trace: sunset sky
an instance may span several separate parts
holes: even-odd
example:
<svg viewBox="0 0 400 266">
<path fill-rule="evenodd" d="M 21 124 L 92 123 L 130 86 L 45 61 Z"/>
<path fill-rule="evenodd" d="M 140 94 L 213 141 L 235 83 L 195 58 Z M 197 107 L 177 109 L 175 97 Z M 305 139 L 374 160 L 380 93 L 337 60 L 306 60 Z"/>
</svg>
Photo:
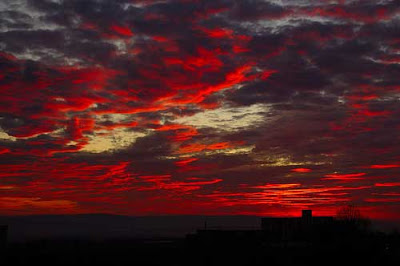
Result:
<svg viewBox="0 0 400 266">
<path fill-rule="evenodd" d="M 298 215 L 301 209 L 308 208 L 321 215 L 334 214 L 339 206 L 351 202 L 372 218 L 400 219 L 400 2 L 385 0 L 334 1 L 276 0 L 159 0 L 1 0 L 0 9 L 0 215 L 103 213 L 134 215 L 193 214 Z"/>
</svg>

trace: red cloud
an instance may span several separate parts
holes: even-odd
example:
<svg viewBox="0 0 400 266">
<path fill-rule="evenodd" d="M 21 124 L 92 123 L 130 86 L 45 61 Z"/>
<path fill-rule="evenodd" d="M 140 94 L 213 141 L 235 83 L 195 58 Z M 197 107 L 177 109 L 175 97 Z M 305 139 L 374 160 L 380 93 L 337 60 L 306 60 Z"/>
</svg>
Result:
<svg viewBox="0 0 400 266">
<path fill-rule="evenodd" d="M 373 165 L 369 166 L 369 168 L 374 169 L 384 169 L 395 168 L 399 168 L 400 166 L 399 164 L 375 164 L 377 165 Z"/>
<path fill-rule="evenodd" d="M 295 168 L 290 170 L 293 172 L 304 173 L 306 173 L 311 172 L 312 170 L 308 168 Z"/>
<path fill-rule="evenodd" d="M 213 38 L 218 38 L 216 39 L 223 38 L 233 38 L 233 30 L 224 28 L 216 28 L 212 29 L 204 28 L 200 28 L 200 30 L 204 32 L 208 37 Z"/>
<path fill-rule="evenodd" d="M 127 37 L 132 37 L 134 35 L 130 28 L 123 26 L 119 26 L 114 24 L 110 26 L 110 29 L 120 35 Z"/>
<path fill-rule="evenodd" d="M 190 139 L 195 136 L 198 135 L 197 129 L 191 126 L 182 125 L 178 124 L 167 124 L 169 125 L 164 125 L 158 128 L 155 129 L 158 131 L 175 131 L 175 135 L 171 137 L 170 138 L 175 141 L 178 142 L 184 141 Z"/>
<path fill-rule="evenodd" d="M 10 149 L 6 148 L 0 148 L 0 155 L 5 154 L 10 152 Z"/>
<path fill-rule="evenodd" d="M 188 158 L 190 159 L 186 159 L 179 161 L 175 162 L 175 166 L 176 165 L 180 167 L 186 166 L 192 162 L 196 161 L 199 159 L 197 158 Z"/>
<path fill-rule="evenodd" d="M 95 124 L 94 120 L 90 118 L 85 119 L 77 117 L 76 117 L 72 119 L 71 120 L 69 128 L 69 132 L 73 140 L 78 140 L 82 139 L 84 133 L 87 132 L 85 133 L 91 132 Z"/>
<path fill-rule="evenodd" d="M 388 182 L 386 183 L 376 183 L 375 186 L 380 187 L 396 187 L 400 186 L 400 182 Z"/>
<path fill-rule="evenodd" d="M 355 173 L 353 174 L 329 174 L 324 176 L 326 177 L 322 179 L 325 180 L 333 180 L 346 181 L 350 181 L 362 179 L 361 177 L 366 175 L 366 173 Z"/>
<path fill-rule="evenodd" d="M 153 183 L 150 185 L 146 185 L 141 187 L 136 190 L 141 191 L 165 190 L 170 190 L 178 192 L 185 192 L 199 189 L 203 186 L 218 183 L 222 181 L 222 179 L 205 180 L 200 178 L 188 178 L 183 181 L 175 181 L 171 180 L 171 175 L 156 175 L 152 176 L 139 176 L 143 179 L 148 183 Z"/>
</svg>

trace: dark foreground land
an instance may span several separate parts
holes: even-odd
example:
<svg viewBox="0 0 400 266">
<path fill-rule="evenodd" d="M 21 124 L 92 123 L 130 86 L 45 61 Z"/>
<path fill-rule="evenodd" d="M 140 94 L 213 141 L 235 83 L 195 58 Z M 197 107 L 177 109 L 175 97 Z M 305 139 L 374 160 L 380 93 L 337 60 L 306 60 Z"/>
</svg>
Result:
<svg viewBox="0 0 400 266">
<path fill-rule="evenodd" d="M 325 217 L 320 218 L 312 216 L 310 211 L 305 211 L 301 217 L 293 218 L 267 218 L 260 221 L 260 217 L 229 216 L 223 217 L 180 216 L 174 217 L 131 217 L 103 215 L 50 216 L 0 217 L 0 224 L 8 225 L 0 228 L 0 257 L 0 266 L 25 265 L 134 265 L 193 266 L 210 265 L 222 266 L 227 265 L 359 265 L 400 266 L 400 235 L 395 229 L 383 231 L 362 226 L 364 223 L 345 222 Z"/>
<path fill-rule="evenodd" d="M 334 242 L 284 242 L 274 243 L 240 237 L 208 238 L 200 240 L 186 239 L 115 239 L 101 240 L 55 239 L 39 240 L 22 243 L 9 243 L 2 250 L 0 265 L 396 265 L 400 265 L 400 244 L 398 235 L 392 234 L 376 234 L 372 236 L 364 236 L 356 239 L 352 238 L 338 240 Z"/>
</svg>

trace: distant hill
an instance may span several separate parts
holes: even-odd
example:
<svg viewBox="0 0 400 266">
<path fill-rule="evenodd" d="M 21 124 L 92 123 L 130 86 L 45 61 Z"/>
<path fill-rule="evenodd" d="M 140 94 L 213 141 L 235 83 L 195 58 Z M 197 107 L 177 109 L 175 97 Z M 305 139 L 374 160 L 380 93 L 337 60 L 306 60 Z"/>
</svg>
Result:
<svg viewBox="0 0 400 266">
<path fill-rule="evenodd" d="M 0 224 L 5 224 L 9 225 L 9 241 L 25 241 L 50 238 L 87 238 L 99 240 L 109 238 L 168 238 L 183 237 L 187 234 L 200 228 L 204 228 L 206 223 L 208 228 L 241 228 L 256 229 L 260 228 L 260 217 L 252 216 L 142 216 L 138 217 L 103 214 L 81 214 L 79 215 L 43 215 L 0 217 Z"/>
</svg>

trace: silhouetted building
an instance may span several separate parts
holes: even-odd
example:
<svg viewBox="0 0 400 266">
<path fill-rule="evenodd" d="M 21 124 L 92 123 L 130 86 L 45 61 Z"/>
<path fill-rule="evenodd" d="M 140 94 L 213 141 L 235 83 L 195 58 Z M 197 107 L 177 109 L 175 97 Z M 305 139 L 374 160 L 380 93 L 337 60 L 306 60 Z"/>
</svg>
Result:
<svg viewBox="0 0 400 266">
<path fill-rule="evenodd" d="M 345 224 L 331 216 L 313 216 L 311 210 L 302 210 L 302 217 L 267 217 L 261 218 L 261 228 L 248 230 L 219 228 L 219 229 L 204 228 L 196 231 L 196 233 L 187 235 L 186 240 L 189 246 L 197 249 L 212 250 L 223 246 L 229 250 L 233 250 L 239 248 L 246 249 L 250 247 L 259 246 L 270 247 L 272 248 L 286 246 L 303 247 L 315 244 L 332 243 L 349 235 L 348 231 Z"/>
<path fill-rule="evenodd" d="M 302 210 L 302 217 L 268 217 L 262 218 L 261 223 L 262 229 L 269 240 L 281 241 L 310 240 L 317 235 L 320 237 L 326 235 L 327 232 L 331 232 L 336 226 L 335 219 L 330 216 L 312 216 L 312 210 Z"/>
<path fill-rule="evenodd" d="M 5 247 L 7 243 L 8 227 L 7 225 L 0 225 L 0 248 L 4 248 Z"/>
</svg>

